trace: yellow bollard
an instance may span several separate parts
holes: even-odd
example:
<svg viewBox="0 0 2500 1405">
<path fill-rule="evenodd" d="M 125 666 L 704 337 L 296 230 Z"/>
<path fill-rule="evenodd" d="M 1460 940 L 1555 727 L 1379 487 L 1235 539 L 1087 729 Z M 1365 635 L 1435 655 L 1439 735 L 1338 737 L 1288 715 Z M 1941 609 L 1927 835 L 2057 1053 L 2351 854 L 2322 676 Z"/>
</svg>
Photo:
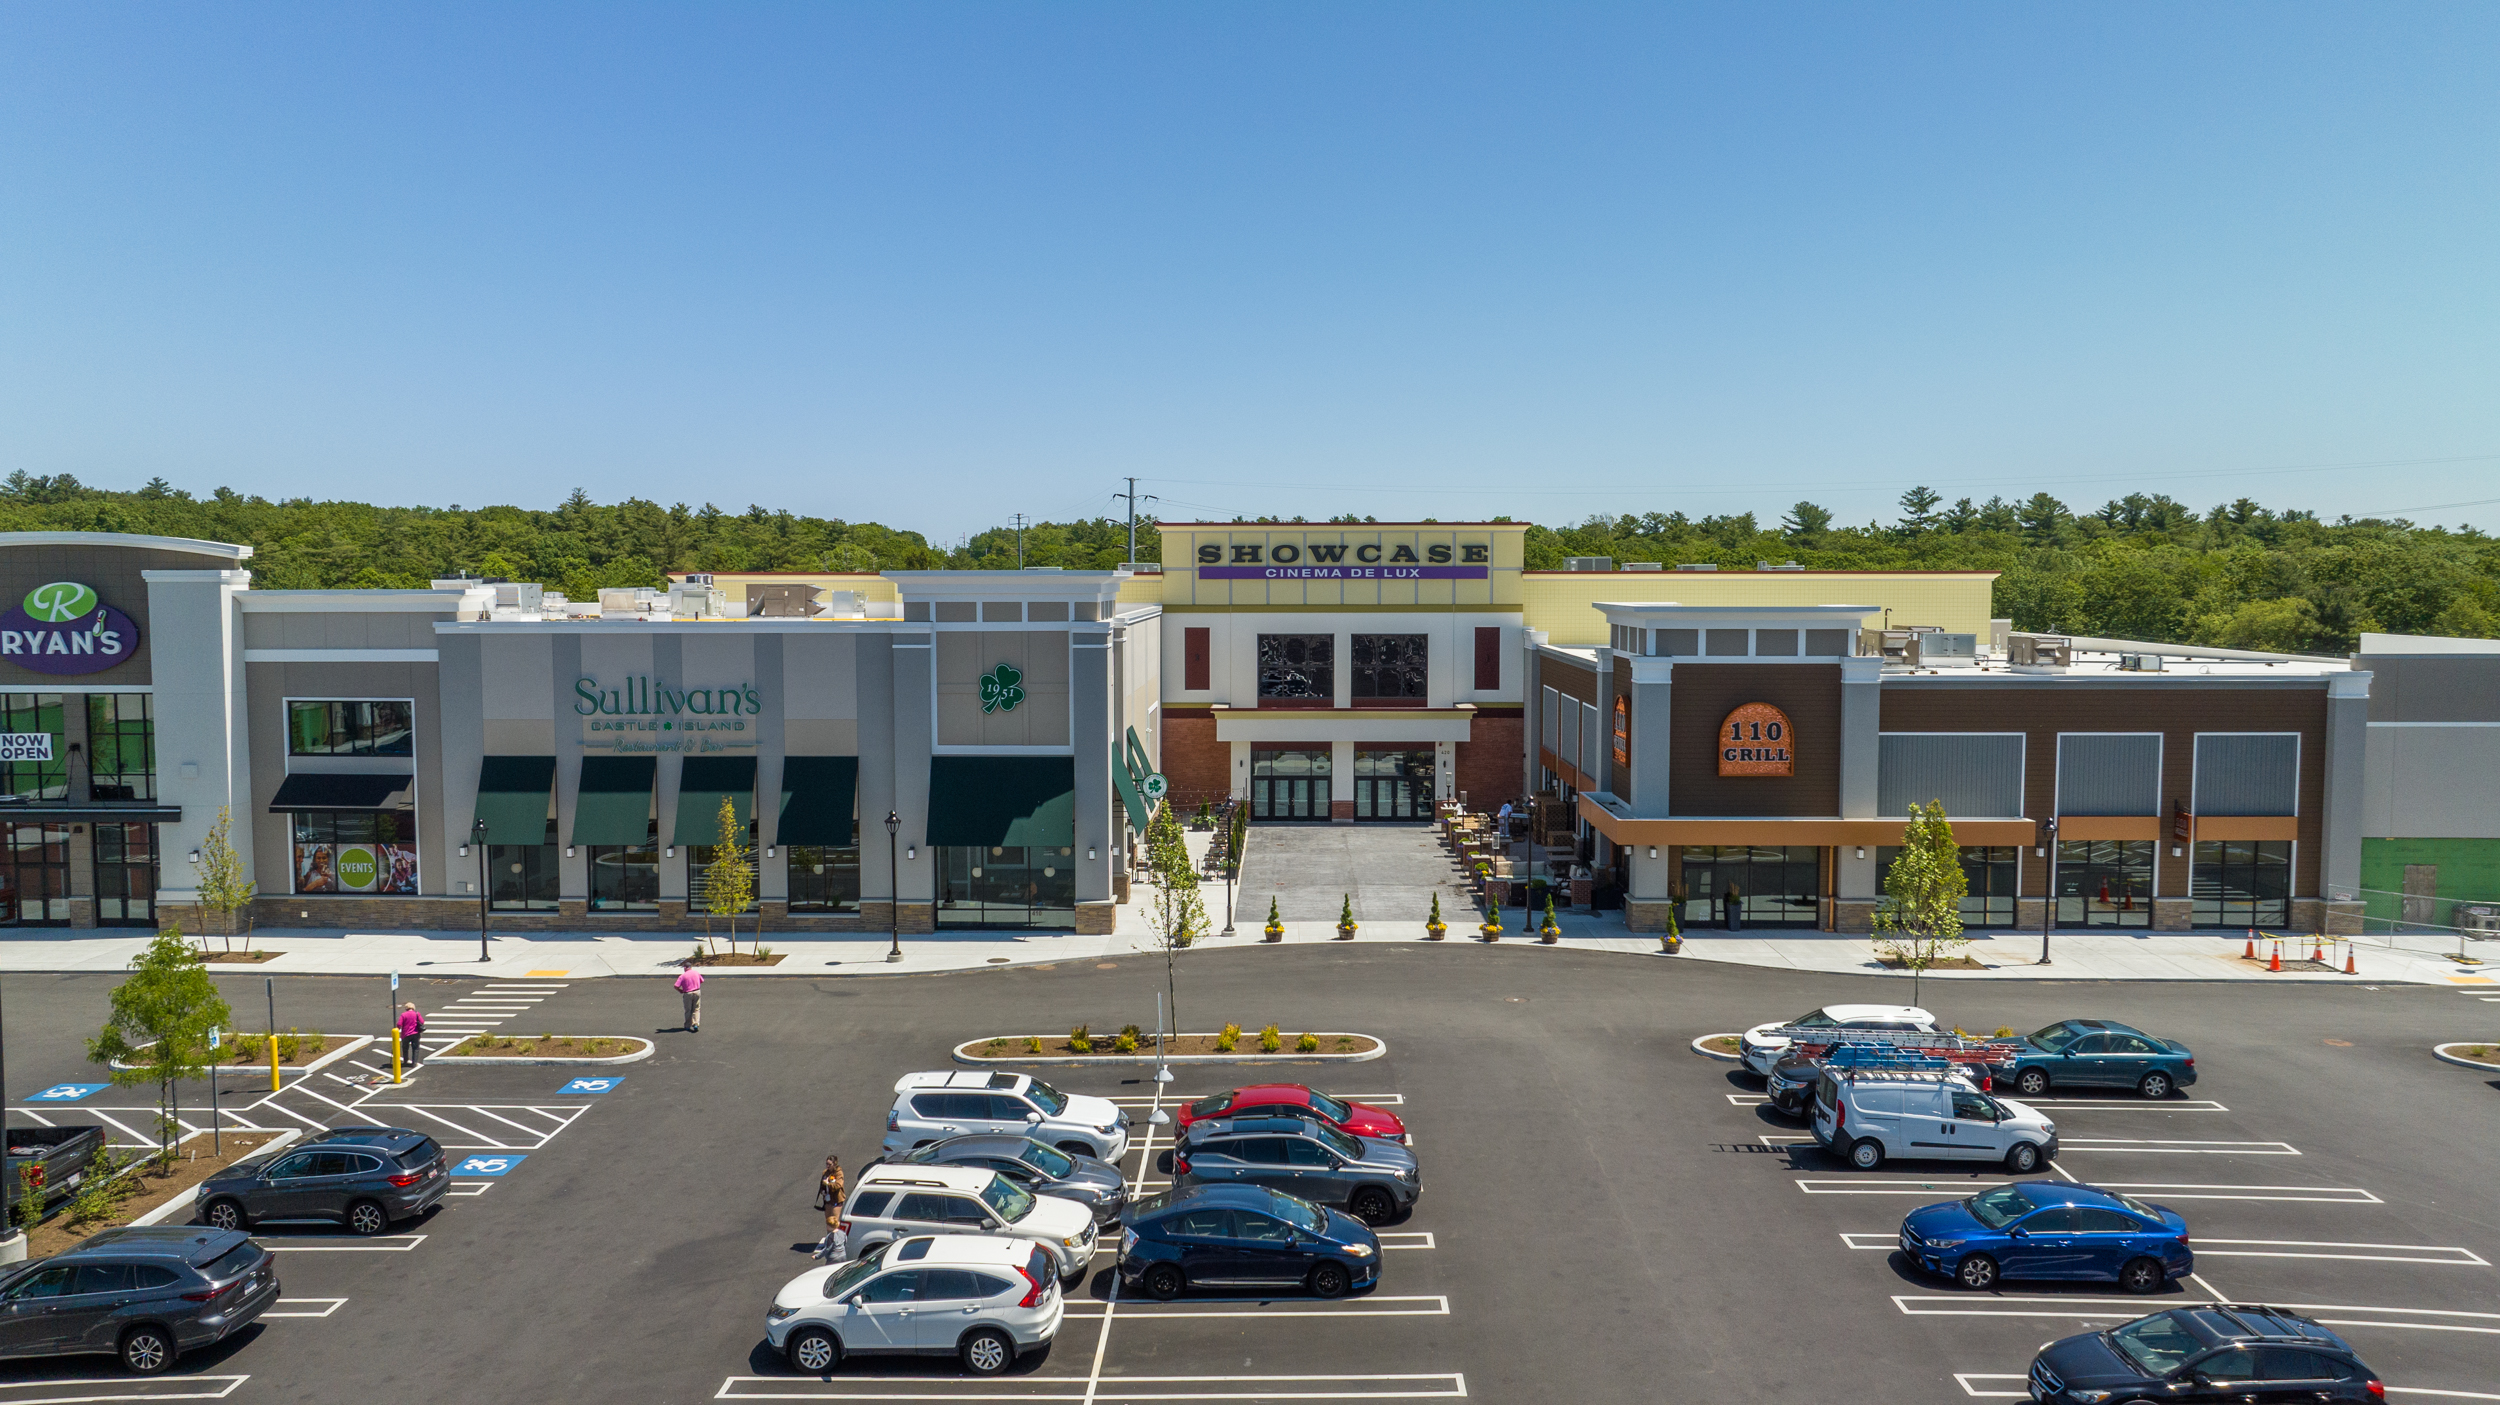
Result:
<svg viewBox="0 0 2500 1405">
<path fill-rule="evenodd" d="M 401 1034 L 396 1028 L 391 1031 L 392 1081 L 395 1085 L 402 1083 L 402 1055 Z"/>
<path fill-rule="evenodd" d="M 273 1022 L 269 1036 L 269 1046 L 272 1093 L 280 1091 L 280 1056 L 277 1035 Z"/>
</svg>

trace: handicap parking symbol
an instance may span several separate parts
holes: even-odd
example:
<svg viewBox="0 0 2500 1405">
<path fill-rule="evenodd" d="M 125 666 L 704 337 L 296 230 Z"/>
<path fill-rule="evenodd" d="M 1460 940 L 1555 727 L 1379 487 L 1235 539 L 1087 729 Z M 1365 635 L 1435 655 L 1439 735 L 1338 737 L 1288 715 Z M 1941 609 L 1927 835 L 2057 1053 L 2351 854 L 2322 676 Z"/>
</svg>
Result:
<svg viewBox="0 0 2500 1405">
<path fill-rule="evenodd" d="M 501 1176 L 515 1167 L 526 1158 L 526 1154 L 505 1154 L 501 1155 L 475 1155 L 467 1157 L 454 1166 L 449 1174 L 456 1176 Z"/>
<path fill-rule="evenodd" d="M 26 1098 L 26 1102 L 77 1102 L 110 1086 L 109 1084 L 65 1083 L 51 1086 Z"/>
<path fill-rule="evenodd" d="M 604 1077 L 578 1077 L 571 1080 L 558 1090 L 560 1095 L 590 1095 L 603 1094 L 616 1088 L 625 1080 L 623 1076 L 608 1076 Z"/>
</svg>

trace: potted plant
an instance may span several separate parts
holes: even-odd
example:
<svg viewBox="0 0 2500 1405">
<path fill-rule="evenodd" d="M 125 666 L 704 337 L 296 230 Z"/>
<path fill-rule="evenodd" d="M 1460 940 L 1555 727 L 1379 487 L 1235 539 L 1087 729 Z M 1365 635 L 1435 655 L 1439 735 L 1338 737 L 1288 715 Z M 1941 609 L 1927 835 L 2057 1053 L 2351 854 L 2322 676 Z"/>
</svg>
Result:
<svg viewBox="0 0 2500 1405">
<path fill-rule="evenodd" d="M 1338 940 L 1353 940 L 1358 928 L 1351 911 L 1350 894 L 1345 894 L 1343 900 L 1340 917 L 1337 924 Z"/>
<path fill-rule="evenodd" d="M 1447 929 L 1441 915 L 1439 899 L 1436 891 L 1432 900 L 1430 915 L 1426 924 L 1427 928 L 1428 940 L 1439 941 L 1445 939 Z"/>
<path fill-rule="evenodd" d="M 1271 896 L 1270 912 L 1267 917 L 1263 931 L 1265 942 L 1276 943 L 1283 941 L 1284 930 L 1281 922 L 1276 898 Z"/>
<path fill-rule="evenodd" d="M 1666 930 L 1662 937 L 1662 951 L 1666 954 L 1674 954 L 1680 951 L 1682 940 L 1678 915 L 1685 896 L 1680 886 L 1670 890 L 1671 901 L 1668 909 Z"/>
<path fill-rule="evenodd" d="M 1556 944 L 1561 934 L 1550 893 L 1547 900 L 1540 933 L 1541 941 L 1545 944 Z"/>
<path fill-rule="evenodd" d="M 1488 905 L 1481 927 L 1482 935 L 1487 942 L 1498 942 L 1503 931 L 1503 922 L 1500 895 L 1488 889 L 1486 894 Z"/>
</svg>

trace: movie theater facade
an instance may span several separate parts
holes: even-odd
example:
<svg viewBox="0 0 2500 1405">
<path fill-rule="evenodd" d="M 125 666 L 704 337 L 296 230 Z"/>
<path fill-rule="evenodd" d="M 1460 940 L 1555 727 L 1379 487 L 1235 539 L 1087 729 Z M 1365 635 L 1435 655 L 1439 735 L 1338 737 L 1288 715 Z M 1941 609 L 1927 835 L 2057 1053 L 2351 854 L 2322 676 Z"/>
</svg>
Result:
<svg viewBox="0 0 2500 1405">
<path fill-rule="evenodd" d="M 1963 920 L 1972 927 L 2245 928 L 2357 931 L 2369 674 L 2337 661 L 2258 656 L 2178 658 L 2077 652 L 2066 639 L 1925 666 L 1886 651 L 1879 612 L 1863 605 L 1717 606 L 1599 602 L 1609 644 L 1572 647 L 1532 641 L 1530 707 L 1539 791 L 1577 812 L 1583 858 L 1599 884 L 1619 891 L 1632 927 L 1867 929 L 1912 805 L 1940 800 L 1952 822 L 1970 889 Z"/>
<path fill-rule="evenodd" d="M 903 931 L 974 925 L 1108 931 L 1156 762 L 1160 627 L 1154 607 L 1121 605 L 1112 573 L 896 573 L 881 617 L 676 619 L 644 610 L 566 614 L 499 604 L 496 588 L 271 592 L 251 588 L 248 546 L 113 534 L 0 533 L 0 899 L 10 926 L 204 926 L 201 890 L 221 816 L 259 925 L 464 928 L 487 914 L 500 928 L 679 929 L 703 921 L 724 836 L 752 852 L 755 914 L 772 930 L 885 930 L 898 893 Z"/>
</svg>

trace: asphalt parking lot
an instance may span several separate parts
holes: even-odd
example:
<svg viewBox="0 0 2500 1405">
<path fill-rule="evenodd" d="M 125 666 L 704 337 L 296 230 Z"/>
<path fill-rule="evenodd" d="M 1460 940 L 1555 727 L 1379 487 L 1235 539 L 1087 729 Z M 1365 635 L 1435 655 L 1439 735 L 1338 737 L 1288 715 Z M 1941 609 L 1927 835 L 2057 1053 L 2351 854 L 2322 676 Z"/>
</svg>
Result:
<svg viewBox="0 0 2500 1405">
<path fill-rule="evenodd" d="M 2425 1044 L 2481 1033 L 2492 1007 L 2441 989 L 1930 982 L 1925 1003 L 1963 1027 L 2027 1029 L 2067 1015 L 2105 1015 L 2192 1043 L 2203 1079 L 2176 1102 L 2151 1107 L 2122 1094 L 2050 1103 L 2068 1145 L 2058 1169 L 2185 1210 L 2197 1239 L 2199 1280 L 2161 1298 L 2021 1283 L 1981 1296 L 1908 1272 L 1889 1248 L 1902 1213 L 1999 1176 L 1902 1162 L 1862 1176 L 1800 1144 L 1804 1129 L 1759 1109 L 1755 1081 L 1690 1052 L 1691 1039 L 1847 999 L 1900 1000 L 1905 983 L 1525 947 L 1417 944 L 1185 953 L 1178 992 L 1182 1023 L 1370 1031 L 1390 1041 L 1389 1057 L 1352 1066 L 1293 1065 L 1282 1076 L 1389 1103 L 1413 1126 L 1426 1189 L 1413 1215 L 1391 1226 L 1380 1289 L 1339 1303 L 1193 1296 L 1172 1304 L 1113 1301 L 1107 1251 L 1053 1348 L 977 1385 L 947 1359 L 857 1362 L 827 1381 L 790 1375 L 762 1345 L 763 1309 L 821 1231 L 811 1185 L 827 1150 L 855 1168 L 875 1153 L 896 1076 L 946 1065 L 949 1046 L 972 1035 L 1151 1022 L 1163 966 L 1134 960 L 939 976 L 722 978 L 708 985 L 703 1033 L 676 1033 L 677 1000 L 661 981 L 417 982 L 404 991 L 445 1023 L 657 1038 L 661 1050 L 602 1093 L 563 1094 L 564 1069 L 428 1069 L 402 1089 L 336 1081 L 269 1098 L 265 1078 L 227 1075 L 227 1108 L 254 1123 L 395 1121 L 434 1133 L 467 1168 L 438 1212 L 385 1241 L 275 1228 L 287 1313 L 179 1366 L 180 1385 L 130 1383 L 105 1360 L 0 1365 L 0 1401 L 196 1399 L 319 1401 L 452 1397 L 666 1402 L 726 1399 L 1945 1401 L 2015 1397 L 2037 1343 L 2193 1294 L 2308 1305 L 2352 1339 L 2403 1402 L 2500 1398 L 2500 1209 L 2492 1163 L 2500 1086 L 2427 1057 Z M 110 979 L 15 976 L 6 985 L 11 1109 L 73 1122 L 80 1107 L 27 1103 L 27 1093 L 93 1078 L 80 1049 L 104 1014 Z M 281 978 L 279 1023 L 346 1033 L 379 1029 L 386 992 L 379 980 Z M 1153 1085 L 1110 1070 L 1043 1071 L 1064 1088 L 1147 1102 Z M 1170 1094 L 1189 1098 L 1251 1079 L 1230 1070 L 1179 1068 Z M 220 975 L 240 1014 L 261 1010 L 262 978 Z M 145 1103 L 114 1089 L 85 1106 Z M 1151 1180 L 1149 1145 L 1127 1167 Z"/>
</svg>

